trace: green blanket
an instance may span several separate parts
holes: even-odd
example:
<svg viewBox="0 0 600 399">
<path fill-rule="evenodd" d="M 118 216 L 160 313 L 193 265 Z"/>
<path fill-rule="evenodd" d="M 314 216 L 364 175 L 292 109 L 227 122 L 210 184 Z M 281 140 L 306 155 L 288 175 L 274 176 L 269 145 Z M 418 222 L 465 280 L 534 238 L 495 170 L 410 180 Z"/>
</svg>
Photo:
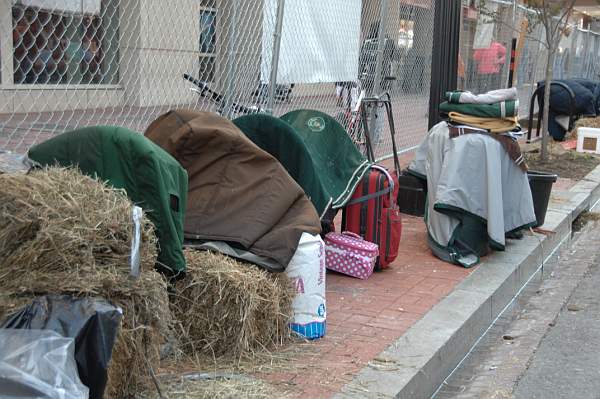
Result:
<svg viewBox="0 0 600 399">
<path fill-rule="evenodd" d="M 125 189 L 130 199 L 144 210 L 155 226 L 160 248 L 157 268 L 170 276 L 185 270 L 185 260 L 183 254 L 183 223 L 187 200 L 188 182 L 187 173 L 173 157 L 142 135 L 124 128 L 111 126 L 98 126 L 85 128 L 65 133 L 31 148 L 28 155 L 33 160 L 43 165 L 78 166 L 83 173 L 105 180 L 115 188 Z"/>
<path fill-rule="evenodd" d="M 329 207 L 335 209 L 343 207 L 350 198 L 359 182 L 369 169 L 371 163 L 358 151 L 342 126 L 330 116 L 321 112 L 312 110 L 296 110 L 283 115 L 280 119 L 258 114 L 241 117 L 234 122 L 252 141 L 278 159 L 311 199 L 321 217 Z"/>
<path fill-rule="evenodd" d="M 463 103 L 459 104 L 446 102 L 440 103 L 440 111 L 445 113 L 456 112 L 463 114 L 480 117 L 497 118 L 503 119 L 504 118 L 518 116 L 518 100 L 510 100 L 508 101 L 504 101 L 492 104 L 469 104 Z"/>
<path fill-rule="evenodd" d="M 282 165 L 288 173 L 302 188 L 307 196 L 311 201 L 321 218 L 332 203 L 332 194 L 328 190 L 320 176 L 309 151 L 300 135 L 285 121 L 267 114 L 250 114 L 238 118 L 232 121 L 253 143 L 276 158 Z"/>
<path fill-rule="evenodd" d="M 333 209 L 341 208 L 347 203 L 354 192 L 357 185 L 369 170 L 371 165 L 368 161 L 358 150 L 343 127 L 332 117 L 324 113 L 314 110 L 296 110 L 283 115 L 281 119 L 291 125 L 302 139 L 310 154 L 315 168 L 323 185 L 331 195 Z"/>
</svg>

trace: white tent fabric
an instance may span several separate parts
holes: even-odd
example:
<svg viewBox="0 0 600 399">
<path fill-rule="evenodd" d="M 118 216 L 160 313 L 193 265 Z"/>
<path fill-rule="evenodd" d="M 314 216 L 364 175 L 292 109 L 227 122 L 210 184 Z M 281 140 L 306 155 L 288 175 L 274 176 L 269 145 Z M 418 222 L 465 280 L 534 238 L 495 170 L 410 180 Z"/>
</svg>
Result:
<svg viewBox="0 0 600 399">
<path fill-rule="evenodd" d="M 361 0 L 287 0 L 285 4 L 277 80 L 278 84 L 331 82 L 342 81 L 356 81 L 358 74 L 358 64 L 360 48 Z M 274 16 L 277 10 L 277 0 L 265 0 L 263 12 L 261 79 L 262 83 L 268 83 L 270 76 L 275 26 Z"/>
<path fill-rule="evenodd" d="M 490 2 L 488 12 L 485 13 L 480 11 L 478 17 L 475 35 L 473 45 L 473 49 L 482 49 L 489 48 L 493 39 L 494 35 L 494 31 L 496 26 L 494 19 L 489 14 L 497 11 L 498 5 L 494 2 Z"/>
<path fill-rule="evenodd" d="M 101 0 L 18 0 L 13 0 L 13 4 L 19 3 L 24 5 L 52 11 L 91 14 L 99 15 L 101 10 Z"/>
</svg>

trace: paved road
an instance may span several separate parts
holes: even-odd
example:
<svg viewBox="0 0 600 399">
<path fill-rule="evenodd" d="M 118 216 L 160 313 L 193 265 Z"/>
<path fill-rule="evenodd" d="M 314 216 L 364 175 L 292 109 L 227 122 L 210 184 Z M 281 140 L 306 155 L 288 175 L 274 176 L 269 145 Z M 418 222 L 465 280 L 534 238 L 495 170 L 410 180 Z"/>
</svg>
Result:
<svg viewBox="0 0 600 399">
<path fill-rule="evenodd" d="M 518 383 L 514 393 L 516 398 L 542 398 L 546 399 L 561 398 L 596 399 L 600 397 L 600 263 L 598 257 L 589 273 L 583 279 L 568 302 L 567 306 L 562 309 L 555 325 L 543 340 L 536 353 L 528 369 Z M 600 252 L 600 241 L 594 250 Z"/>
<path fill-rule="evenodd" d="M 567 247 L 560 251 L 545 267 L 543 276 L 535 278 L 522 295 L 495 324 L 458 369 L 447 380 L 438 393 L 436 399 L 457 399 L 486 398 L 491 399 L 528 398 L 589 398 L 600 399 L 600 290 L 600 223 L 589 223 Z"/>
</svg>

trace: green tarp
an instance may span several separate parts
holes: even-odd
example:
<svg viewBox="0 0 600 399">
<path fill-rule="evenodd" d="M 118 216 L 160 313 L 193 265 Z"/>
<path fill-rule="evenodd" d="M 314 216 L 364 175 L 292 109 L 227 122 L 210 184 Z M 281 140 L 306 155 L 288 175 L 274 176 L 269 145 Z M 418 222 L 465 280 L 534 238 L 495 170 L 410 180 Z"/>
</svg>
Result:
<svg viewBox="0 0 600 399">
<path fill-rule="evenodd" d="M 257 145 L 278 159 L 288 172 L 304 190 L 322 218 L 329 207 L 336 209 L 342 207 L 349 199 L 358 183 L 369 169 L 371 163 L 358 151 L 342 126 L 329 115 L 313 110 L 298 110 L 287 113 L 280 118 L 262 114 L 247 115 L 234 120 L 237 127 Z"/>
<path fill-rule="evenodd" d="M 98 126 L 85 128 L 65 133 L 33 147 L 29 151 L 29 158 L 43 165 L 77 166 L 85 174 L 96 177 L 107 182 L 116 188 L 125 189 L 130 199 L 144 210 L 155 226 L 160 248 L 157 268 L 167 274 L 173 275 L 185 270 L 185 260 L 183 256 L 183 224 L 187 200 L 188 184 L 187 174 L 177 161 L 162 149 L 140 134 L 121 127 L 107 126 Z"/>
</svg>

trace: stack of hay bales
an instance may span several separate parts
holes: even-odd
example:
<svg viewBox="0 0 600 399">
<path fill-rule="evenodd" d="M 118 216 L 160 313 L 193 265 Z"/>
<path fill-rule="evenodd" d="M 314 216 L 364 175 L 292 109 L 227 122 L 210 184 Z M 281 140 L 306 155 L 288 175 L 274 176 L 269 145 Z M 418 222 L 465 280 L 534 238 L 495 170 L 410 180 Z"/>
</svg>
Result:
<svg viewBox="0 0 600 399">
<path fill-rule="evenodd" d="M 288 324 L 292 315 L 291 305 L 295 292 L 285 274 L 271 274 L 254 266 L 242 263 L 223 255 L 205 251 L 186 250 L 187 272 L 185 278 L 174 284 L 169 298 L 166 279 L 154 271 L 157 253 L 153 225 L 144 217 L 142 221 L 140 252 L 141 276 L 136 279 L 130 276 L 130 262 L 133 233 L 132 204 L 123 191 L 113 189 L 72 169 L 49 168 L 28 173 L 0 174 L 0 319 L 30 302 L 35 296 L 49 294 L 70 294 L 76 296 L 100 296 L 121 307 L 124 313 L 121 329 L 113 351 L 105 397 L 110 398 L 136 397 L 139 393 L 153 390 L 151 372 L 160 369 L 160 346 L 175 335 L 184 354 L 194 357 L 202 356 L 252 359 L 254 353 L 280 346 L 290 335 Z"/>
<path fill-rule="evenodd" d="M 170 333 L 172 322 L 169 307 L 166 282 L 163 277 L 154 271 L 156 256 L 156 240 L 151 223 L 144 217 L 141 225 L 142 237 L 140 246 L 141 274 L 137 279 L 130 277 L 130 259 L 133 234 L 132 205 L 123 191 L 115 190 L 74 170 L 52 168 L 24 174 L 0 174 L 0 318 L 30 302 L 34 296 L 48 294 L 69 294 L 77 296 L 100 296 L 121 307 L 124 313 L 121 329 L 113 351 L 105 397 L 116 398 L 133 396 L 149 383 L 149 369 L 158 367 L 160 347 Z"/>
<path fill-rule="evenodd" d="M 289 336 L 288 324 L 292 315 L 292 301 L 295 294 L 292 286 L 285 274 L 271 274 L 252 265 L 241 263 L 224 255 L 207 251 L 186 250 L 185 255 L 188 269 L 186 277 L 175 284 L 171 305 L 176 321 L 176 331 L 181 349 L 188 355 L 206 355 L 214 358 L 225 356 L 239 358 L 247 358 L 253 356 L 254 352 L 272 348 L 282 344 Z"/>
</svg>

